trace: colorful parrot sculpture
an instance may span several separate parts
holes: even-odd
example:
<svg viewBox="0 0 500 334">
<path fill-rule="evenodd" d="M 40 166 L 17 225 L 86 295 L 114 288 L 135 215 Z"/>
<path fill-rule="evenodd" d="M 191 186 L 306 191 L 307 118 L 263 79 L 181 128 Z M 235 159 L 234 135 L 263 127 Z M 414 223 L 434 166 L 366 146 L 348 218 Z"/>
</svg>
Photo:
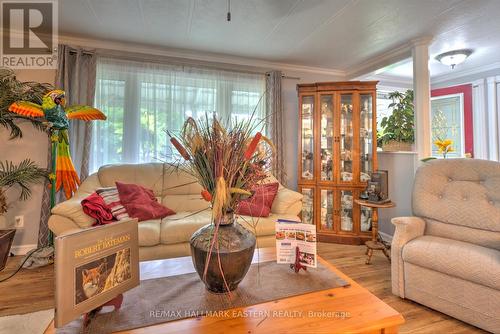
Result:
<svg viewBox="0 0 500 334">
<path fill-rule="evenodd" d="M 65 108 L 65 92 L 61 90 L 54 90 L 49 92 L 43 97 L 41 105 L 25 101 L 18 101 L 9 106 L 9 111 L 28 117 L 39 118 L 44 118 L 46 121 L 51 133 L 53 166 L 52 173 L 52 191 L 51 202 L 54 202 L 55 193 L 60 190 L 62 185 L 67 200 L 73 195 L 80 183 L 80 181 L 72 161 L 69 148 L 69 138 L 68 134 L 69 120 L 76 119 L 87 121 L 96 120 L 105 120 L 106 116 L 99 110 L 91 106 L 75 105 Z"/>
</svg>

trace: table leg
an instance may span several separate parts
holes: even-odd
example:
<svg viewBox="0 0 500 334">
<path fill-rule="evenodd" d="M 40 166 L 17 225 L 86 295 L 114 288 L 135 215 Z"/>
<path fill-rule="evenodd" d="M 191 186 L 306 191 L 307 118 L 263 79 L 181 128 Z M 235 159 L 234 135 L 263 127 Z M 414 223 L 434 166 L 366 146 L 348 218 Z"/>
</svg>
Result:
<svg viewBox="0 0 500 334">
<path fill-rule="evenodd" d="M 371 210 L 373 211 L 372 218 L 372 241 L 376 242 L 377 241 L 378 233 L 378 211 L 375 207 Z"/>
<path fill-rule="evenodd" d="M 369 248 L 368 249 L 368 257 L 365 263 L 366 264 L 370 264 L 371 258 L 373 254 L 373 249 Z"/>
<path fill-rule="evenodd" d="M 389 261 L 390 263 L 391 261 L 391 259 L 387 249 L 385 248 L 382 249 L 382 250 L 384 254 L 387 258 Z"/>
</svg>

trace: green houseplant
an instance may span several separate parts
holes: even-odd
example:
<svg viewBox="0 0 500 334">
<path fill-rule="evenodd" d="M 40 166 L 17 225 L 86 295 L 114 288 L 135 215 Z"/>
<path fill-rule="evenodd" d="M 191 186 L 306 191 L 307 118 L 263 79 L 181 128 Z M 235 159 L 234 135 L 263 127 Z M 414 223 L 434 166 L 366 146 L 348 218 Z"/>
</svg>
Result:
<svg viewBox="0 0 500 334">
<path fill-rule="evenodd" d="M 19 200 L 25 200 L 29 199 L 31 195 L 30 185 L 41 182 L 49 175 L 46 170 L 37 166 L 34 162 L 29 159 L 26 159 L 17 164 L 8 161 L 2 162 L 0 160 L 0 226 L 5 225 L 5 219 L 4 215 L 7 211 L 9 206 L 7 202 L 6 192 L 13 187 L 16 187 L 20 189 Z M 0 230 L 0 271 L 4 268 L 9 254 L 15 230 L 8 230 L 4 231 Z"/>
<path fill-rule="evenodd" d="M 413 90 L 408 90 L 404 93 L 396 91 L 389 93 L 388 97 L 393 101 L 389 106 L 392 110 L 392 115 L 383 118 L 380 124 L 381 130 L 378 134 L 378 145 L 381 146 L 384 151 L 411 151 L 415 139 L 414 132 L 414 106 L 413 101 L 414 95 Z"/>
</svg>

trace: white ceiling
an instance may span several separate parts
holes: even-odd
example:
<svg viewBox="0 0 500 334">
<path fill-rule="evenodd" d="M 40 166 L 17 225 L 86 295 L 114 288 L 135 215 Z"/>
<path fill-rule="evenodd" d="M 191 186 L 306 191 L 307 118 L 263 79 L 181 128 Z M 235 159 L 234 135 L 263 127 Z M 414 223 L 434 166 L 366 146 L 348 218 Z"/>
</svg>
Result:
<svg viewBox="0 0 500 334">
<path fill-rule="evenodd" d="M 223 54 L 305 66 L 328 68 L 348 72 L 367 61 L 420 36 L 430 36 L 434 38 L 430 50 L 432 57 L 442 52 L 460 48 L 470 48 L 475 51 L 466 62 L 456 69 L 468 69 L 500 61 L 500 0 L 231 0 L 232 22 L 226 22 L 227 0 L 59 0 L 59 26 L 61 34 L 73 36 L 134 43 L 145 45 Z M 439 75 L 451 69 L 432 60 L 431 75 Z"/>
</svg>

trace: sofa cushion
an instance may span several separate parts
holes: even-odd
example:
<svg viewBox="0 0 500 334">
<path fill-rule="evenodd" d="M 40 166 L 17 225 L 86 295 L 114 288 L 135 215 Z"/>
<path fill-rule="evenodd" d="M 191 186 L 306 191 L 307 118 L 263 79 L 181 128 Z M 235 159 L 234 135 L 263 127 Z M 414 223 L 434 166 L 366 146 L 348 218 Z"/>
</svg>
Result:
<svg viewBox="0 0 500 334">
<path fill-rule="evenodd" d="M 143 221 L 138 224 L 138 238 L 139 246 L 154 246 L 160 244 L 160 238 L 161 220 L 157 219 L 151 220 Z"/>
<path fill-rule="evenodd" d="M 465 242 L 433 236 L 425 235 L 414 239 L 404 246 L 402 253 L 403 261 L 411 263 L 418 266 L 430 269 L 455 277 L 500 290 L 500 251 Z"/>
<path fill-rule="evenodd" d="M 275 214 L 290 214 L 290 208 L 295 204 L 299 203 L 303 196 L 302 194 L 286 188 L 279 188 L 276 196 L 274 200 L 271 208 L 271 212 Z"/>
<path fill-rule="evenodd" d="M 155 196 L 159 196 L 167 194 L 200 194 L 201 187 L 192 176 L 170 164 L 156 163 L 145 163 L 143 164 L 130 164 L 110 165 L 102 166 L 97 173 L 100 184 L 104 187 L 111 187 L 115 186 L 115 182 L 132 183 L 137 184 L 154 191 Z"/>
<path fill-rule="evenodd" d="M 175 195 L 165 195 L 161 201 L 162 204 L 170 208 L 176 212 L 193 212 L 202 210 L 208 208 L 210 204 L 201 197 L 200 192 L 195 194 Z"/>
<path fill-rule="evenodd" d="M 192 212 L 180 212 L 175 215 L 167 217 L 162 221 L 161 225 L 160 240 L 162 244 L 172 244 L 184 242 L 189 242 L 192 234 L 198 229 L 211 222 L 211 212 L 207 210 L 192 216 Z M 278 215 L 272 214 L 268 217 L 264 218 L 255 218 L 244 216 L 238 218 L 238 222 L 250 230 L 254 232 L 256 231 L 257 236 L 275 235 L 275 222 L 279 219 L 297 220 L 297 216 L 291 215 Z"/>
</svg>

